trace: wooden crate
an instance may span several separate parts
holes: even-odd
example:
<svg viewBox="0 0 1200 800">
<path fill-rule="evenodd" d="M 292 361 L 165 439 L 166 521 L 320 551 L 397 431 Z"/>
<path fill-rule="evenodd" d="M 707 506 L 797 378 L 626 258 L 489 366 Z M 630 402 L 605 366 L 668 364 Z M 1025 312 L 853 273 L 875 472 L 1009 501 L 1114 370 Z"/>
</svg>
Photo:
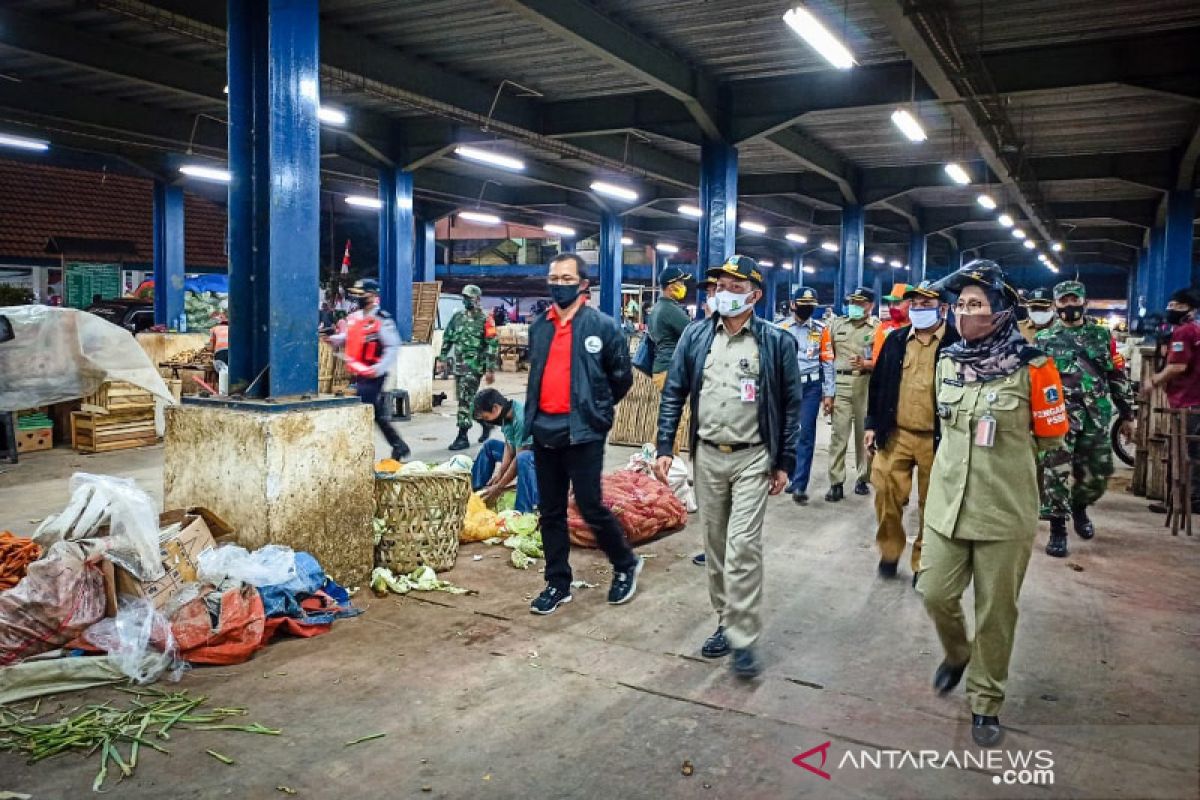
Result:
<svg viewBox="0 0 1200 800">
<path fill-rule="evenodd" d="M 122 381 L 115 381 L 102 384 L 96 392 L 82 399 L 81 410 L 101 414 L 118 413 L 153 409 L 155 405 L 155 398 L 150 392 L 136 385 Z"/>
<path fill-rule="evenodd" d="M 1135 451 L 1135 465 L 1131 489 L 1134 494 L 1152 499 L 1163 499 L 1166 493 L 1166 440 L 1170 416 L 1162 411 L 1168 407 L 1165 390 L 1160 386 L 1154 390 L 1149 399 L 1140 399 L 1134 437 Z M 1148 385 L 1148 380 L 1156 371 L 1156 348 L 1152 345 L 1140 347 L 1142 355 L 1140 381 L 1142 386 Z"/>
<path fill-rule="evenodd" d="M 634 369 L 634 383 L 631 390 L 616 408 L 613 427 L 609 436 L 609 443 L 636 446 L 657 442 L 658 418 L 660 395 L 651 378 Z M 685 404 L 676 437 L 676 449 L 682 453 L 688 450 L 688 428 L 690 424 L 690 404 Z"/>
<path fill-rule="evenodd" d="M 157 444 L 154 413 L 152 409 L 147 411 L 135 411 L 116 414 L 99 414 L 81 411 L 72 413 L 72 444 L 78 452 L 95 453 Z"/>
<path fill-rule="evenodd" d="M 429 344 L 432 340 L 433 332 L 435 326 L 442 283 L 439 281 L 414 283 L 412 299 L 413 309 L 413 342 Z"/>
<path fill-rule="evenodd" d="M 53 449 L 53 427 L 43 427 L 41 428 L 21 429 L 16 432 L 17 453 L 27 453 Z"/>
</svg>

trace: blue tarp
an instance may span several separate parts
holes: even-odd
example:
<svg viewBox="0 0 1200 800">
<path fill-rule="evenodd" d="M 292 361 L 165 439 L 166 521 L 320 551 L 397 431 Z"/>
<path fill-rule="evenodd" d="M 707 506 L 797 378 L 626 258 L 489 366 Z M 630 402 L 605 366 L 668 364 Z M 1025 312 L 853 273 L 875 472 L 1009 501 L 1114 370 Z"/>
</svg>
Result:
<svg viewBox="0 0 1200 800">
<path fill-rule="evenodd" d="M 359 615 L 363 610 L 352 606 L 348 592 L 327 576 L 315 558 L 307 552 L 295 552 L 296 576 L 286 584 L 258 587 L 267 618 L 283 616 L 299 619 L 307 624 L 327 624 L 338 618 Z M 309 612 L 301 607 L 301 600 L 321 592 L 330 598 L 336 606 L 323 613 Z"/>
<path fill-rule="evenodd" d="M 186 277 L 184 286 L 185 290 L 196 293 L 207 292 L 214 292 L 228 294 L 229 290 L 228 274 L 199 274 Z"/>
</svg>

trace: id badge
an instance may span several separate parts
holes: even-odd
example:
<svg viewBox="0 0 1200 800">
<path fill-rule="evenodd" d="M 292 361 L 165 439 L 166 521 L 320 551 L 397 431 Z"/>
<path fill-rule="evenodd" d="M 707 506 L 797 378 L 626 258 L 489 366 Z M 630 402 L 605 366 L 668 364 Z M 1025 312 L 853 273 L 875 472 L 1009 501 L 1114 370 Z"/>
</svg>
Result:
<svg viewBox="0 0 1200 800">
<path fill-rule="evenodd" d="M 740 398 L 743 403 L 754 403 L 757 399 L 757 384 L 754 378 L 740 378 Z"/>
<path fill-rule="evenodd" d="M 818 353 L 817 346 L 811 345 L 805 350 L 805 355 L 806 359 L 811 360 L 816 358 Z"/>
<path fill-rule="evenodd" d="M 976 446 L 993 448 L 996 428 L 996 419 L 989 414 L 983 416 L 978 420 L 976 429 L 974 442 Z"/>
</svg>

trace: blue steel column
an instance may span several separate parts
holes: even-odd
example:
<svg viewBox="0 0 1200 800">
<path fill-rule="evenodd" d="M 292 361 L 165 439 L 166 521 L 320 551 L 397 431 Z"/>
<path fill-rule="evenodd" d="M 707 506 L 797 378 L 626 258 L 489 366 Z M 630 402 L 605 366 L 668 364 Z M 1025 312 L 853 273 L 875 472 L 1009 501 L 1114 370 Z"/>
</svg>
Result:
<svg viewBox="0 0 1200 800">
<path fill-rule="evenodd" d="M 227 17 L 228 137 L 229 163 L 232 179 L 229 189 L 230 284 L 230 385 L 232 393 L 245 392 L 253 382 L 252 396 L 288 396 L 317 391 L 317 329 L 315 324 L 319 281 L 319 120 L 318 0 L 229 0 Z"/>
<path fill-rule="evenodd" d="M 777 294 L 776 282 L 779 276 L 774 268 L 759 267 L 763 277 L 763 295 L 756 307 L 756 313 L 761 317 L 768 320 L 773 320 L 775 311 Z"/>
<path fill-rule="evenodd" d="M 413 176 L 411 172 L 396 168 L 385 168 L 379 171 L 379 197 L 382 204 L 379 217 L 379 277 L 381 292 L 381 307 L 394 317 L 400 339 L 406 342 L 412 339 L 412 287 L 414 279 L 414 241 Z"/>
<path fill-rule="evenodd" d="M 1148 314 L 1156 313 L 1163 314 L 1165 305 L 1165 298 L 1167 293 L 1165 276 L 1166 270 L 1165 252 L 1166 238 L 1165 226 L 1154 227 L 1150 232 L 1150 245 L 1145 274 L 1142 280 L 1143 284 L 1144 303 Z"/>
<path fill-rule="evenodd" d="M 431 221 L 417 220 L 415 227 L 415 279 L 420 282 L 432 282 L 436 280 L 436 230 L 435 223 Z"/>
<path fill-rule="evenodd" d="M 1161 302 L 1154 308 L 1164 308 L 1170 294 L 1179 289 L 1195 285 L 1192 261 L 1195 203 L 1192 189 L 1170 191 L 1167 196 L 1167 211 L 1164 238 L 1164 254 Z"/>
<path fill-rule="evenodd" d="M 921 231 L 912 231 L 910 235 L 909 254 L 908 262 L 910 267 L 910 275 L 909 282 L 915 285 L 925 280 L 926 242 L 926 235 Z"/>
<path fill-rule="evenodd" d="M 738 154 L 735 147 L 723 141 L 705 140 L 701 147 L 701 167 L 699 201 L 702 214 L 699 222 L 696 273 L 697 283 L 703 280 L 708 269 L 722 264 L 735 252 L 737 218 Z M 702 315 L 697 303 L 697 319 Z"/>
<path fill-rule="evenodd" d="M 833 299 L 834 308 L 839 314 L 843 311 L 844 297 L 862 284 L 864 268 L 864 250 L 865 216 L 864 208 L 860 205 L 852 205 L 842 208 L 842 214 L 839 253 L 840 263 L 838 272 L 835 278 L 835 295 Z"/>
<path fill-rule="evenodd" d="M 559 253 L 576 253 L 576 244 L 574 238 L 564 237 L 560 237 L 559 244 Z"/>
<path fill-rule="evenodd" d="M 1143 251 L 1139 249 L 1136 261 L 1129 268 L 1127 275 L 1127 289 L 1126 293 L 1127 305 L 1126 321 L 1128 325 L 1132 326 L 1137 316 L 1138 275 L 1140 266 L 1142 261 L 1142 255 Z"/>
<path fill-rule="evenodd" d="M 602 214 L 600 226 L 599 267 L 600 310 L 618 320 L 621 315 L 621 291 L 623 267 L 622 220 L 616 213 L 607 211 Z"/>
<path fill-rule="evenodd" d="M 181 187 L 169 185 L 161 181 L 155 181 L 153 192 L 153 263 L 154 285 L 154 323 L 174 327 L 183 310 L 185 270 L 184 232 L 185 220 L 183 191 Z"/>
</svg>

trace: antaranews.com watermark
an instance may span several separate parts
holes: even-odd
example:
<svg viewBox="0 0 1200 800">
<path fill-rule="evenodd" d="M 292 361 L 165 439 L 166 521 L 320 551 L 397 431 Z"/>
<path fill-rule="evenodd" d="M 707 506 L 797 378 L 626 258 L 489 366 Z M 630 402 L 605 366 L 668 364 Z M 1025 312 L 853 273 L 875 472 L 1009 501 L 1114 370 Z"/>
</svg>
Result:
<svg viewBox="0 0 1200 800">
<path fill-rule="evenodd" d="M 990 773 L 994 784 L 1033 786 L 1053 786 L 1055 777 L 1053 752 L 1047 749 L 1031 750 L 988 750 L 982 751 L 960 750 L 923 750 L 875 749 L 861 748 L 844 750 L 836 765 L 838 771 L 871 769 L 878 770 L 969 770 Z M 824 770 L 833 742 L 828 741 L 794 757 L 793 763 L 826 780 L 832 780 L 832 775 Z M 819 764 L 814 765 L 809 759 L 819 759 Z"/>
</svg>

